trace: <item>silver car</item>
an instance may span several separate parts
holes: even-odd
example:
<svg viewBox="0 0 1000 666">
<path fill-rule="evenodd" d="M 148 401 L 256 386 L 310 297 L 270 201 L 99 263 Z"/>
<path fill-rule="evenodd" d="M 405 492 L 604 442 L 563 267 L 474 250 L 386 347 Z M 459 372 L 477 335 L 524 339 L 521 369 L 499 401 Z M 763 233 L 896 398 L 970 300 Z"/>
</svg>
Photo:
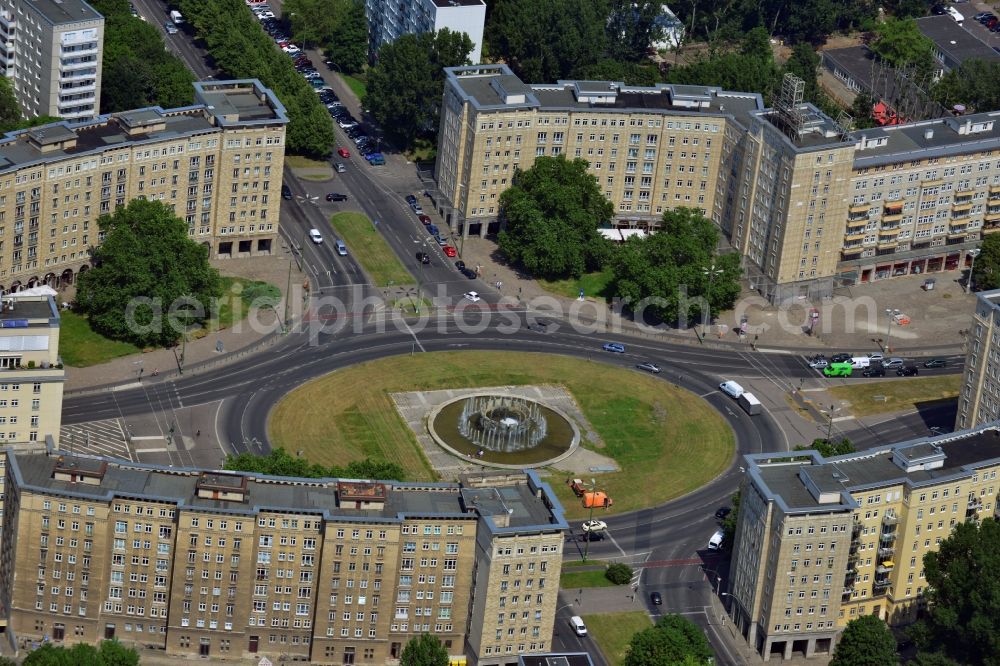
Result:
<svg viewBox="0 0 1000 666">
<path fill-rule="evenodd" d="M 904 367 L 904 359 L 896 357 L 893 357 L 888 359 L 884 360 L 882 364 L 884 368 L 889 369 L 896 369 Z"/>
</svg>

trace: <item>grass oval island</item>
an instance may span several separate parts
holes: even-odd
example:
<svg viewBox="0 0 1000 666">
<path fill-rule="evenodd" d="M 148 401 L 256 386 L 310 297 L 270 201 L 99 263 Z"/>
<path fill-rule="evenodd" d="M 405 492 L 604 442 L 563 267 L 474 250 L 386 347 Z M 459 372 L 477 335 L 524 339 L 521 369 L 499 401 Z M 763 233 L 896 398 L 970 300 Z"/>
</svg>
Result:
<svg viewBox="0 0 1000 666">
<path fill-rule="evenodd" d="M 663 380 L 635 371 L 565 356 L 531 353 L 462 351 L 388 357 L 342 369 L 311 381 L 289 392 L 274 408 L 268 420 L 271 445 L 298 453 L 311 462 L 336 466 L 367 457 L 395 462 L 405 468 L 408 480 L 438 480 L 413 433 L 397 412 L 390 394 L 412 391 L 526 385 L 558 385 L 570 392 L 601 442 L 584 439 L 581 445 L 615 459 L 622 471 L 584 476 L 597 478 L 598 484 L 615 502 L 610 514 L 656 505 L 694 490 L 712 480 L 730 464 L 734 453 L 734 435 L 724 419 L 700 397 Z M 567 473 L 551 469 L 550 483 L 563 502 L 570 519 L 588 514 L 563 480 Z"/>
</svg>

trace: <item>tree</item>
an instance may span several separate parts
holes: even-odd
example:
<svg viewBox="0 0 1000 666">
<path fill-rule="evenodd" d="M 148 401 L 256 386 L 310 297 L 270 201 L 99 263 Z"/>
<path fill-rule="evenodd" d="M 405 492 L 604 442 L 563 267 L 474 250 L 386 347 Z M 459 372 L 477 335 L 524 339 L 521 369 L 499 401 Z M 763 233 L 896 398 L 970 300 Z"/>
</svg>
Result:
<svg viewBox="0 0 1000 666">
<path fill-rule="evenodd" d="M 721 525 L 724 535 L 723 544 L 733 545 L 737 525 L 741 501 L 741 492 L 738 491 L 731 496 L 731 512 L 721 521 Z"/>
<path fill-rule="evenodd" d="M 98 226 L 105 235 L 103 243 L 91 251 L 94 268 L 81 275 L 78 282 L 77 302 L 95 331 L 114 339 L 130 341 L 140 346 L 170 345 L 177 341 L 187 326 L 200 325 L 210 317 L 214 300 L 222 293 L 218 272 L 209 265 L 207 248 L 187 237 L 187 223 L 174 215 L 170 208 L 158 201 L 135 199 L 126 206 L 98 218 Z"/>
<path fill-rule="evenodd" d="M 960 666 L 959 662 L 952 660 L 940 652 L 927 652 L 919 651 L 914 659 L 907 662 L 908 666 Z"/>
<path fill-rule="evenodd" d="M 69 648 L 47 643 L 29 653 L 22 663 L 22 666 L 139 666 L 139 656 L 134 648 L 126 648 L 115 640 L 104 640 L 98 647 L 85 643 L 78 643 Z M 0 658 L 0 666 L 13 666 L 14 662 L 5 658 Z"/>
<path fill-rule="evenodd" d="M 870 45 L 871 50 L 882 59 L 894 67 L 901 68 L 913 65 L 926 69 L 929 65 L 933 68 L 933 58 L 934 47 L 933 42 L 922 33 L 913 19 L 901 19 L 889 18 L 877 25 L 876 32 L 876 38 Z"/>
<path fill-rule="evenodd" d="M 749 31 L 744 38 L 740 46 L 740 54 L 747 57 L 757 59 L 767 63 L 773 63 L 773 54 L 770 43 L 770 36 L 766 28 L 759 26 Z"/>
<path fill-rule="evenodd" d="M 780 80 L 779 73 L 772 59 L 734 53 L 726 53 L 708 56 L 685 66 L 671 68 L 666 75 L 666 80 L 672 83 L 696 85 L 715 85 L 730 90 L 750 90 L 760 92 L 768 104 L 772 98 Z"/>
<path fill-rule="evenodd" d="M 1000 108 L 1000 62 L 970 59 L 965 61 L 957 68 L 946 73 L 932 89 L 932 97 L 948 109 L 956 104 L 963 104 L 970 110 L 988 111 Z"/>
<path fill-rule="evenodd" d="M 364 102 L 374 118 L 392 140 L 406 147 L 411 147 L 418 136 L 434 137 L 438 126 L 438 117 L 444 82 L 443 68 L 466 64 L 473 45 L 468 35 L 444 29 L 436 33 L 407 34 L 390 43 L 383 45 L 379 52 L 378 63 L 369 70 L 367 90 Z"/>
<path fill-rule="evenodd" d="M 238 471 L 244 471 L 279 476 L 285 476 L 301 478 L 333 478 L 337 477 L 391 480 L 405 480 L 404 470 L 399 464 L 387 461 L 378 461 L 368 458 L 358 461 L 352 461 L 341 467 L 337 466 L 325 467 L 319 464 L 311 463 L 298 456 L 293 457 L 284 449 L 280 447 L 272 450 L 269 454 L 262 456 L 247 453 L 227 456 L 223 469 Z"/>
<path fill-rule="evenodd" d="M 604 576 L 611 582 L 617 585 L 624 585 L 631 581 L 633 574 L 632 568 L 623 563 L 615 563 L 608 565 Z"/>
<path fill-rule="evenodd" d="M 1000 235 L 994 234 L 984 235 L 980 248 L 980 254 L 976 257 L 971 282 L 973 287 L 978 291 L 992 290 L 1000 287 Z"/>
<path fill-rule="evenodd" d="M 553 157 L 538 157 L 531 168 L 516 174 L 512 186 L 501 195 L 500 204 L 506 227 L 499 235 L 498 246 L 508 261 L 522 265 L 533 275 L 550 279 L 580 276 L 583 272 L 599 269 L 607 257 L 610 249 L 606 240 L 598 232 L 599 225 L 610 220 L 613 214 L 613 206 L 604 196 L 595 177 L 587 171 L 588 163 L 580 158 L 569 160 L 560 155 Z"/>
<path fill-rule="evenodd" d="M 813 441 L 811 445 L 797 445 L 793 450 L 808 450 L 812 449 L 816 450 L 825 458 L 833 457 L 852 453 L 856 451 L 855 447 L 849 439 L 845 438 L 838 442 L 831 442 L 823 438 L 818 438 Z"/>
<path fill-rule="evenodd" d="M 139 666 L 139 656 L 136 650 L 132 648 L 127 648 L 117 640 L 103 640 L 99 646 L 99 656 L 104 666 Z"/>
<path fill-rule="evenodd" d="M 806 43 L 801 43 L 793 47 L 792 53 L 785 65 L 785 71 L 794 74 L 804 82 L 804 99 L 816 103 L 819 99 L 821 93 L 819 88 L 817 71 L 820 63 L 820 58 L 812 46 Z"/>
<path fill-rule="evenodd" d="M 659 71 L 653 62 L 636 63 L 610 59 L 605 59 L 596 63 L 579 69 L 574 72 L 574 76 L 579 79 L 603 81 L 620 81 L 629 85 L 654 86 L 660 79 Z"/>
<path fill-rule="evenodd" d="M 613 283 L 616 294 L 635 315 L 647 314 L 660 321 L 676 322 L 680 325 L 714 316 L 720 311 L 731 306 L 740 292 L 739 278 L 741 274 L 738 254 L 715 255 L 720 234 L 714 224 L 693 208 L 676 208 L 663 214 L 661 230 L 645 237 L 635 236 L 619 247 L 612 261 Z"/>
<path fill-rule="evenodd" d="M 918 621 L 921 631 L 912 635 L 921 648 L 943 648 L 944 654 L 959 663 L 995 666 L 1000 663 L 1000 634 L 995 630 L 1000 624 L 1000 532 L 1000 524 L 994 519 L 986 519 L 979 525 L 973 522 L 963 522 L 956 525 L 948 538 L 941 542 L 937 551 L 925 554 L 923 563 L 928 587 L 925 594 L 928 608 L 926 617 Z"/>
<path fill-rule="evenodd" d="M 22 118 L 20 107 L 15 97 L 14 91 L 10 79 L 4 76 L 0 76 L 0 132 L 6 132 L 17 128 L 18 124 Z"/>
<path fill-rule="evenodd" d="M 400 657 L 400 666 L 449 666 L 449 653 L 437 637 L 425 633 L 411 639 L 404 648 Z"/>
<path fill-rule="evenodd" d="M 876 124 L 873 114 L 876 101 L 874 97 L 868 92 L 859 92 L 855 98 L 851 108 L 851 113 L 854 120 L 854 126 L 858 129 L 864 129 L 874 127 Z"/>
<path fill-rule="evenodd" d="M 663 27 L 659 22 L 663 3 L 659 0 L 611 0 L 610 12 L 607 21 L 607 54 L 610 59 L 635 62 L 645 59 L 649 48 L 652 44 L 661 40 L 664 32 Z"/>
<path fill-rule="evenodd" d="M 344 13 L 340 18 L 334 30 L 326 50 L 327 57 L 340 68 L 341 72 L 352 73 L 361 72 L 368 60 L 368 26 L 364 3 L 360 0 L 355 0 L 348 4 Z"/>
<path fill-rule="evenodd" d="M 896 666 L 898 662 L 896 640 L 887 625 L 875 615 L 866 615 L 850 621 L 838 640 L 830 666 Z"/>
<path fill-rule="evenodd" d="M 489 36 L 489 52 L 498 58 L 504 60 L 521 79 L 529 83 L 549 82 L 569 78 L 576 69 L 586 67 L 602 59 L 606 51 L 608 18 L 610 14 L 609 0 L 502 0 L 490 9 L 490 21 L 484 33 Z"/>
<path fill-rule="evenodd" d="M 633 635 L 624 662 L 624 666 L 662 666 L 666 664 L 683 664 L 694 663 L 705 664 L 714 655 L 703 631 L 694 623 L 681 615 L 664 615 L 654 626 Z"/>
<path fill-rule="evenodd" d="M 288 20 L 294 40 L 304 49 L 331 43 L 337 25 L 341 16 L 346 12 L 349 2 L 345 0 L 286 0 L 282 5 L 283 16 Z"/>
</svg>

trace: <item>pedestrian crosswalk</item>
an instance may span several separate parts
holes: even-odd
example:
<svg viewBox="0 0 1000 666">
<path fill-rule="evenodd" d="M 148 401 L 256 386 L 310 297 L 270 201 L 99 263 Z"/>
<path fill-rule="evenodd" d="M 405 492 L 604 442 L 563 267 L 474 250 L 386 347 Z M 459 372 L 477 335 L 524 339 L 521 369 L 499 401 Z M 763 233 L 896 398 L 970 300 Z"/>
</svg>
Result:
<svg viewBox="0 0 1000 666">
<path fill-rule="evenodd" d="M 122 458 L 134 461 L 135 456 L 131 446 L 128 442 L 120 419 L 107 419 L 105 420 L 62 426 L 60 430 L 60 441 L 59 448 L 64 451 L 84 453 Z"/>
</svg>

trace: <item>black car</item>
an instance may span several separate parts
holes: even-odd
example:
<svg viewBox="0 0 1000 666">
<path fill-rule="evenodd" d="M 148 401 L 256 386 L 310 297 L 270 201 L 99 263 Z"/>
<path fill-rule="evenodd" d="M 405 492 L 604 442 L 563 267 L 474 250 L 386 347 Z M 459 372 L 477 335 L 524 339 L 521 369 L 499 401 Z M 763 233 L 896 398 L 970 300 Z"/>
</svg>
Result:
<svg viewBox="0 0 1000 666">
<path fill-rule="evenodd" d="M 345 194 L 333 192 L 326 195 L 326 201 L 331 202 L 339 202 L 348 200 L 348 196 Z"/>
<path fill-rule="evenodd" d="M 417 198 L 414 195 L 410 194 L 411 195 L 406 195 L 405 199 L 408 204 L 412 206 L 417 202 Z"/>
<path fill-rule="evenodd" d="M 721 507 L 716 511 L 715 516 L 717 519 L 722 520 L 726 518 L 730 514 L 732 510 L 730 507 Z"/>
<path fill-rule="evenodd" d="M 603 540 L 604 536 L 603 531 L 589 531 L 583 533 L 580 538 L 581 541 L 589 541 L 594 542 Z"/>
<path fill-rule="evenodd" d="M 416 255 L 417 260 L 422 264 L 430 264 L 430 258 L 428 254 L 424 252 L 418 252 Z"/>
<path fill-rule="evenodd" d="M 936 4 L 931 7 L 931 13 L 935 15 L 943 15 L 947 13 L 946 8 L 942 5 Z"/>
<path fill-rule="evenodd" d="M 650 600 L 653 605 L 658 606 L 662 605 L 662 597 L 660 593 L 655 591 L 650 594 Z"/>
<path fill-rule="evenodd" d="M 476 272 L 468 268 L 463 268 L 460 272 L 466 277 L 471 280 L 472 279 L 476 279 L 477 275 Z"/>
<path fill-rule="evenodd" d="M 906 366 L 908 367 L 899 368 L 896 372 L 897 376 L 905 377 L 906 376 L 916 376 L 919 374 L 919 370 L 917 366 Z"/>
<path fill-rule="evenodd" d="M 843 353 L 839 353 L 834 355 L 830 358 L 830 363 L 841 363 L 849 361 L 851 358 L 850 354 Z"/>
<path fill-rule="evenodd" d="M 942 368 L 947 367 L 947 360 L 940 358 L 935 358 L 927 361 L 922 365 L 926 368 Z"/>
<path fill-rule="evenodd" d="M 461 260 L 459 260 L 455 262 L 456 269 L 461 272 L 463 273 L 466 268 L 465 262 Z"/>
<path fill-rule="evenodd" d="M 282 183 L 281 190 L 281 195 L 283 199 L 288 200 L 292 200 L 292 194 L 290 189 L 288 185 Z"/>
<path fill-rule="evenodd" d="M 861 372 L 864 377 L 885 377 L 885 368 L 880 365 L 878 366 L 870 366 L 866 368 Z"/>
</svg>

